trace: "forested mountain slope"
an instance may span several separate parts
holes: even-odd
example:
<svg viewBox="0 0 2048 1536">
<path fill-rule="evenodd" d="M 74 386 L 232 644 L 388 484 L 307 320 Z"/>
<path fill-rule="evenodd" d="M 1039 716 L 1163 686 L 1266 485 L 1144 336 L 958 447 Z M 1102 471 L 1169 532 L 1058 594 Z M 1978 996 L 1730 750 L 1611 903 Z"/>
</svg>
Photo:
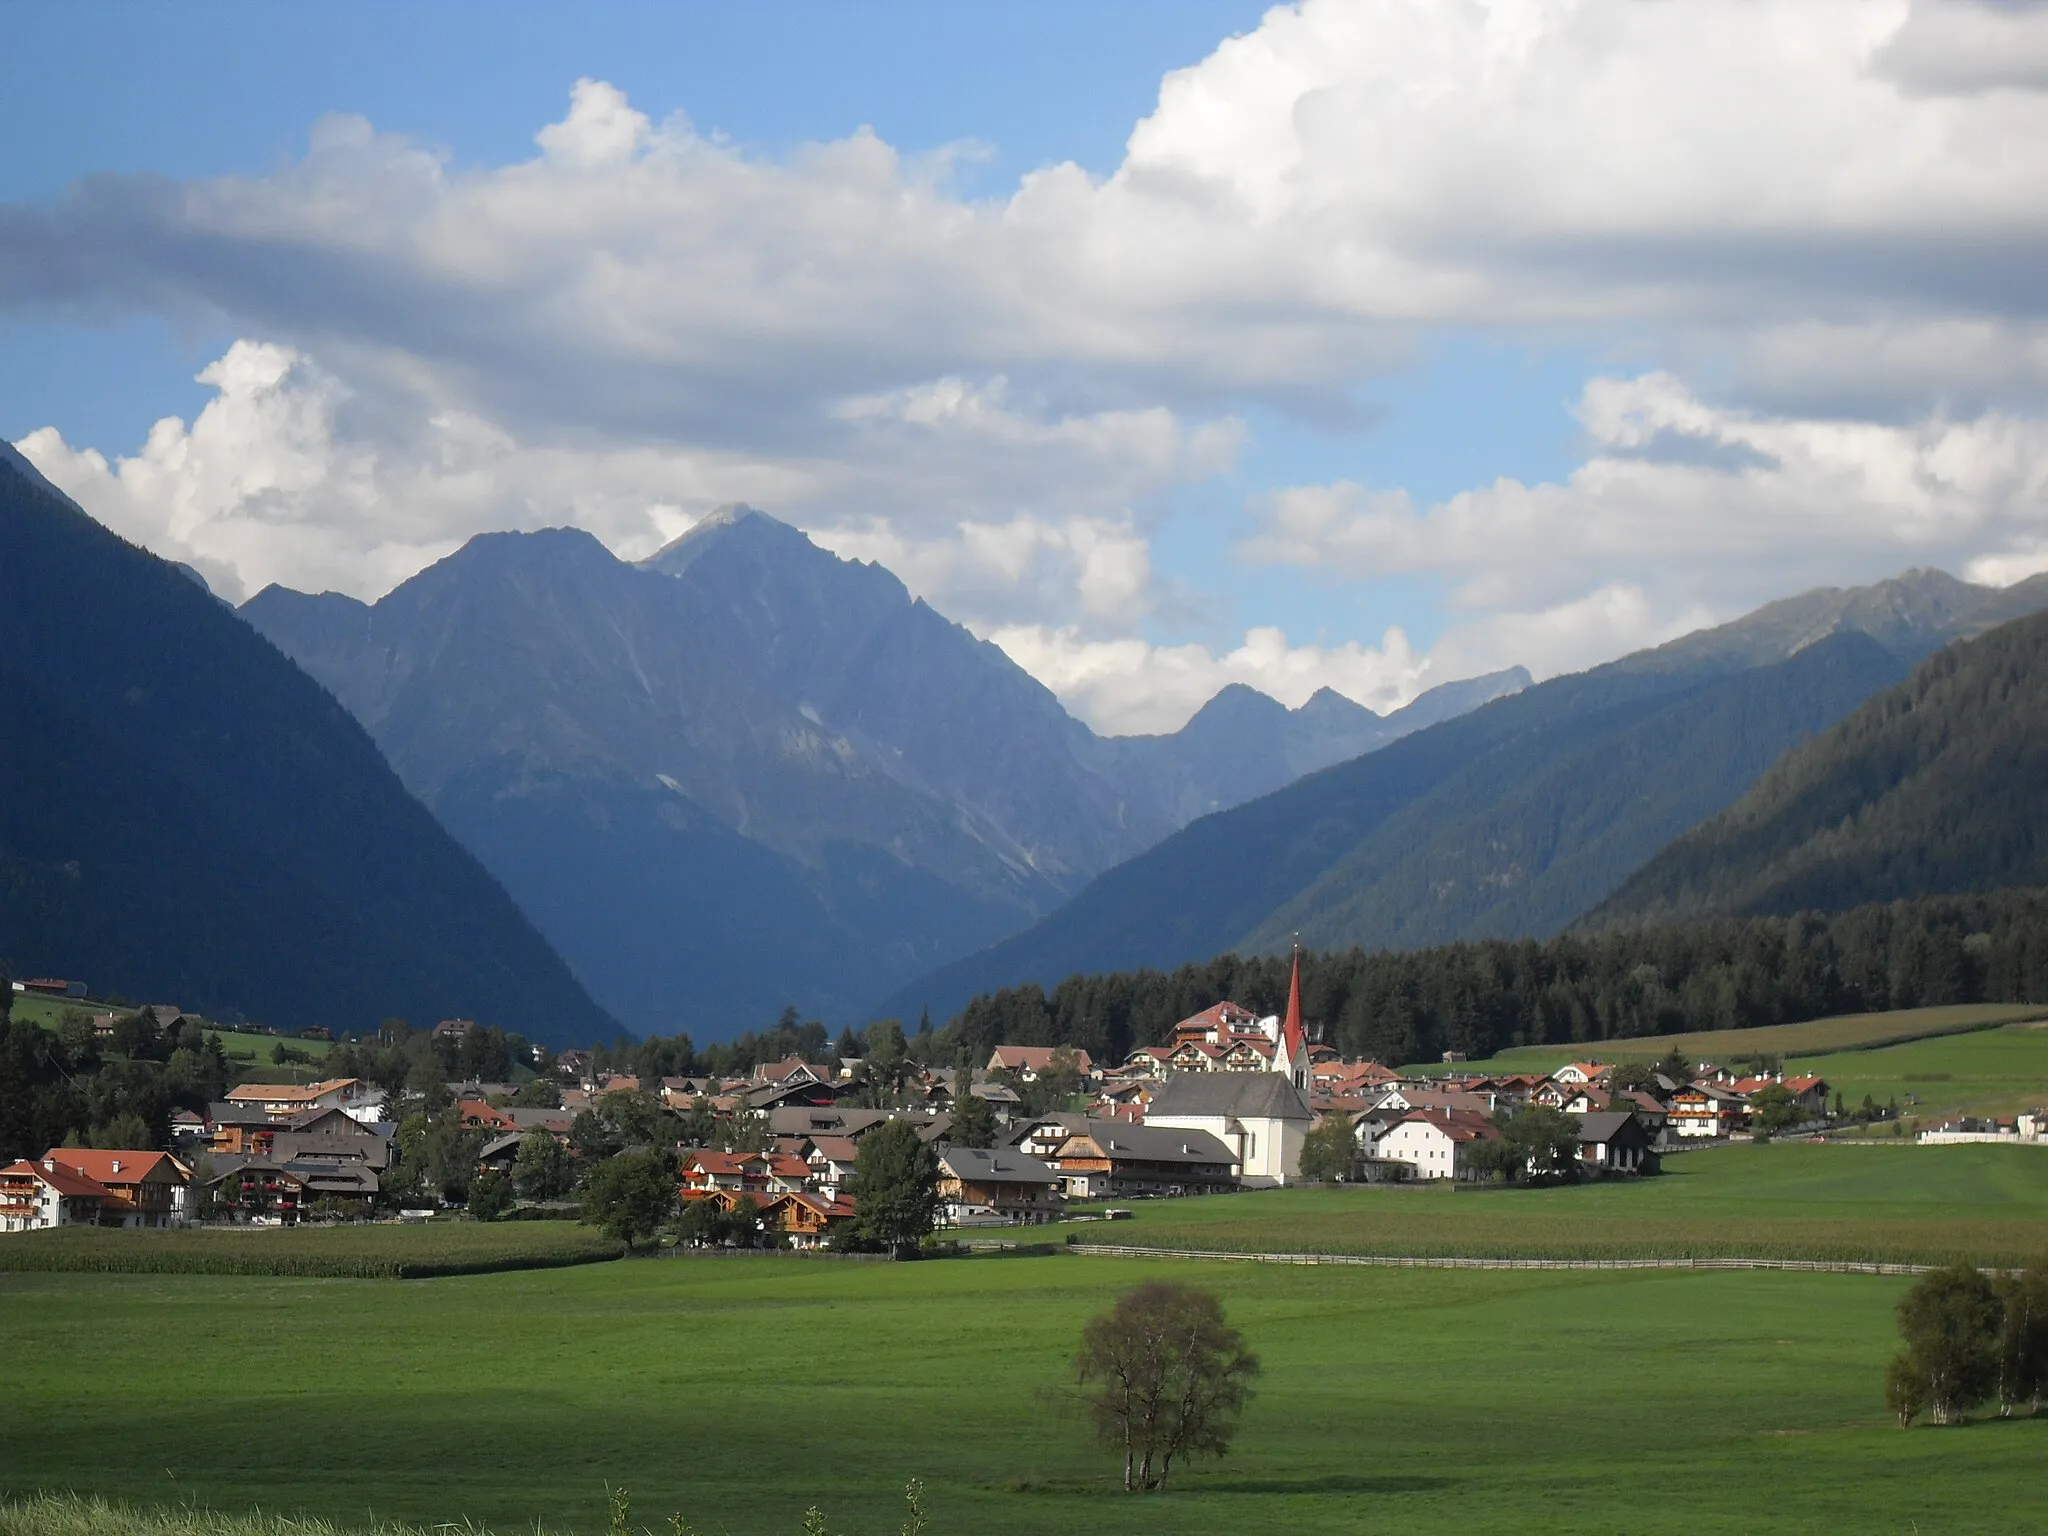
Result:
<svg viewBox="0 0 2048 1536">
<path fill-rule="evenodd" d="M 1474 936 L 1554 933 L 1617 886 L 1671 837 L 1731 803 L 1781 750 L 1838 718 L 1952 636 L 1972 632 L 1987 604 L 2048 600 L 2048 590 L 1996 592 L 1919 570 L 1866 589 L 1826 589 L 1776 603 L 1742 619 L 1586 672 L 1551 680 L 1233 810 L 1203 819 L 1105 876 L 1034 928 L 895 993 L 876 1012 L 946 1016 L 975 994 L 1027 981 L 1049 986 L 1068 974 L 1173 967 L 1233 950 L 1276 951 L 1297 931 L 1319 947 L 1418 945 Z"/>
<path fill-rule="evenodd" d="M 62 974 L 135 997 L 281 1025 L 368 1029 L 390 1014 L 423 1023 L 467 1015 L 540 1040 L 567 1044 L 616 1029 L 505 893 L 405 789 L 368 737 L 330 695 L 178 568 L 125 543 L 81 513 L 5 444 L 0 444 L 0 563 L 7 595 L 0 607 L 0 966 L 21 974 Z"/>
<path fill-rule="evenodd" d="M 2035 614 L 1949 648 L 1926 660 L 1906 682 L 1871 699 L 1834 729 L 1785 755 L 1731 808 L 1670 845 L 1589 916 L 1589 925 L 1839 908 L 1898 898 L 2048 883 L 2048 616 Z"/>
</svg>

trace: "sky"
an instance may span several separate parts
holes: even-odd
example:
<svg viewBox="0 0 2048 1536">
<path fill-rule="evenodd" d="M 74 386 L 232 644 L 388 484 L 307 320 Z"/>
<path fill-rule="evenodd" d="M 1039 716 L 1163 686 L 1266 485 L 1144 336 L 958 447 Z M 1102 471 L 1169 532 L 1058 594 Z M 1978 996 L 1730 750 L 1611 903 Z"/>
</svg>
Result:
<svg viewBox="0 0 2048 1536">
<path fill-rule="evenodd" d="M 729 501 L 760 506 L 846 557 L 881 560 L 935 607 L 1001 647 L 1101 731 L 1173 730 L 1222 685 L 1244 681 L 1295 706 L 1326 685 L 1383 711 L 1438 683 L 1519 663 L 1539 677 L 1587 666 L 1812 586 L 1868 582 L 1920 565 L 2000 584 L 2048 567 L 2048 5 L 1995 0 L 1312 0 L 1270 8 L 1212 0 L 856 5 L 16 4 L 0 158 L 0 432 L 93 515 L 241 601 L 271 582 L 374 599 L 481 531 L 576 524 L 639 559 Z"/>
</svg>

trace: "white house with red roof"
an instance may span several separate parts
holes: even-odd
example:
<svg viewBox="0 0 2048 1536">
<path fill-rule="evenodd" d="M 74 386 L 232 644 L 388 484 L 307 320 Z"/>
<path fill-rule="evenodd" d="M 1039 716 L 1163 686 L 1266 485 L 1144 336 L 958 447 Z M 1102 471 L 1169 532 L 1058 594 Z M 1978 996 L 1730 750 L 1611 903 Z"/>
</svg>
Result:
<svg viewBox="0 0 2048 1536">
<path fill-rule="evenodd" d="M 0 1170 L 0 1233 L 13 1233 L 69 1226 L 98 1226 L 103 1212 L 117 1200 L 113 1193 L 82 1172 L 50 1157 L 38 1160 L 21 1160 Z"/>
<path fill-rule="evenodd" d="M 1416 1109 L 1392 1126 L 1373 1147 L 1376 1158 L 1409 1164 L 1418 1179 L 1454 1179 L 1469 1176 L 1471 1149 L 1481 1142 L 1501 1139 L 1501 1133 L 1486 1114 L 1464 1109 Z"/>
</svg>

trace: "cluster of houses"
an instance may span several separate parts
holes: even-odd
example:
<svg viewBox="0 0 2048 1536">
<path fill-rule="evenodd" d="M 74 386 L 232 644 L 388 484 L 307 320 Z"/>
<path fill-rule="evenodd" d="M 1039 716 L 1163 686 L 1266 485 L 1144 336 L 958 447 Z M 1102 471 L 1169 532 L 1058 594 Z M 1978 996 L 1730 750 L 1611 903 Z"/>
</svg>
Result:
<svg viewBox="0 0 2048 1536">
<path fill-rule="evenodd" d="M 954 1226 L 1041 1224 L 1061 1217 L 1070 1201 L 1108 1201 L 1279 1186 L 1301 1180 L 1303 1144 L 1317 1124 L 1344 1123 L 1368 1179 L 1458 1180 L 1476 1171 L 1475 1149 L 1501 1138 L 1500 1113 L 1539 1104 L 1576 1118 L 1579 1162 L 1590 1174 L 1629 1175 L 1651 1170 L 1660 1151 L 1691 1141 L 1742 1135 L 1765 1088 L 1806 1122 L 1826 1121 L 1828 1085 L 1817 1078 L 1742 1074 L 1705 1064 L 1685 1082 L 1635 1072 L 1622 1087 L 1603 1063 L 1574 1062 L 1547 1073 L 1401 1072 L 1372 1061 L 1352 1062 L 1309 1040 L 1302 1023 L 1298 971 L 1283 1015 L 1264 1017 L 1225 1001 L 1179 1022 L 1166 1040 L 1105 1069 L 1080 1050 L 1002 1044 L 963 1084 L 951 1067 L 914 1070 L 891 1108 L 855 1107 L 861 1064 L 784 1059 L 737 1078 L 600 1076 L 579 1053 L 564 1053 L 559 1107 L 512 1107 L 512 1084 L 458 1084 L 454 1114 L 482 1137 L 477 1171 L 513 1172 L 522 1141 L 540 1131 L 570 1147 L 576 1115 L 618 1092 L 647 1093 L 678 1113 L 707 1107 L 721 1121 L 748 1120 L 750 1152 L 679 1146 L 678 1201 L 743 1211 L 798 1246 L 821 1242 L 855 1214 L 850 1188 L 864 1137 L 892 1119 L 907 1120 L 938 1155 L 943 1220 Z M 299 1084 L 242 1084 L 202 1115 L 177 1116 L 172 1153 L 57 1150 L 0 1172 L 0 1232 L 52 1225 L 167 1225 L 187 1221 L 201 1204 L 232 1219 L 289 1224 L 312 1212 L 372 1208 L 397 1157 L 383 1092 L 354 1078 Z M 963 1092 L 985 1100 L 999 1126 L 991 1147 L 956 1146 L 949 1133 Z M 1030 1085 L 1054 1074 L 1080 1087 L 1063 1108 L 1032 1114 Z M 2043 1136 L 2048 1127 L 2031 1120 L 2015 1132 L 1957 1128 L 1948 1140 Z M 193 1187 L 203 1153 L 206 1185 Z"/>
</svg>

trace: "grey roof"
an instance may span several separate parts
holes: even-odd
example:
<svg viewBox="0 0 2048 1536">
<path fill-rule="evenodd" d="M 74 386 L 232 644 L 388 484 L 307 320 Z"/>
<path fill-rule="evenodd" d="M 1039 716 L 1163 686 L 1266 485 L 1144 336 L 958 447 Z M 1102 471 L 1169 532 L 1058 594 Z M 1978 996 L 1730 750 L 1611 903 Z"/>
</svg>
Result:
<svg viewBox="0 0 2048 1536">
<path fill-rule="evenodd" d="M 1121 1156 L 1144 1162 L 1202 1164 L 1235 1164 L 1237 1160 L 1230 1148 L 1210 1132 L 1136 1124 L 1120 1120 L 1087 1120 L 1083 1129 L 1111 1159 Z"/>
<path fill-rule="evenodd" d="M 1576 1115 L 1580 1125 L 1580 1139 L 1582 1143 L 1600 1143 L 1611 1141 L 1622 1129 L 1625 1124 L 1637 1118 L 1631 1111 L 1598 1111 Z"/>
<path fill-rule="evenodd" d="M 1313 1117 L 1300 1091 L 1285 1077 L 1275 1072 L 1193 1072 L 1168 1074 L 1146 1108 L 1148 1122 L 1167 1117 L 1234 1116 L 1310 1121 Z"/>
<path fill-rule="evenodd" d="M 1084 1131 L 1091 1122 L 1086 1113 L 1061 1111 L 1015 1118 L 1005 1132 L 1006 1145 L 1019 1146 L 1038 1127 L 1048 1124 L 1057 1124 L 1069 1132 Z"/>
<path fill-rule="evenodd" d="M 775 1135 L 805 1135 L 816 1134 L 856 1136 L 892 1118 L 892 1111 L 826 1104 L 826 1106 L 787 1106 L 767 1110 L 768 1128 Z"/>
<path fill-rule="evenodd" d="M 948 1172 L 965 1181 L 1028 1183 L 1052 1185 L 1060 1182 L 1060 1176 L 1044 1162 L 1010 1148 L 991 1149 L 945 1146 L 939 1152 L 940 1162 Z"/>
<path fill-rule="evenodd" d="M 312 1158 L 324 1161 L 348 1161 L 380 1169 L 387 1167 L 392 1157 L 392 1144 L 384 1138 L 368 1133 L 361 1137 L 343 1137 L 318 1134 L 280 1131 L 273 1137 L 271 1155 L 274 1160 L 284 1162 L 300 1158 Z"/>
</svg>

